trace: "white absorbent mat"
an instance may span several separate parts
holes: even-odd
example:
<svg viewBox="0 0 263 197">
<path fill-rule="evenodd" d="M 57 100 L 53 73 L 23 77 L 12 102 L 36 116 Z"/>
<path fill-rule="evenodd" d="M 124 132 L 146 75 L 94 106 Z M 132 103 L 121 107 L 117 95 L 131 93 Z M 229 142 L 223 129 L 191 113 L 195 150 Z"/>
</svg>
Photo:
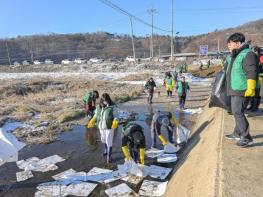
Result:
<svg viewBox="0 0 263 197">
<path fill-rule="evenodd" d="M 164 195 L 166 190 L 167 184 L 169 182 L 160 182 L 154 181 L 144 180 L 141 187 L 139 191 L 139 196 L 152 197 L 160 197 Z"/>
<path fill-rule="evenodd" d="M 178 161 L 177 160 L 177 155 L 175 154 L 164 154 L 157 157 L 157 162 L 160 163 L 170 163 Z"/>
<path fill-rule="evenodd" d="M 136 196 L 136 194 L 129 186 L 124 183 L 121 184 L 116 186 L 109 189 L 105 190 L 105 193 L 110 197 L 132 197 Z"/>
</svg>

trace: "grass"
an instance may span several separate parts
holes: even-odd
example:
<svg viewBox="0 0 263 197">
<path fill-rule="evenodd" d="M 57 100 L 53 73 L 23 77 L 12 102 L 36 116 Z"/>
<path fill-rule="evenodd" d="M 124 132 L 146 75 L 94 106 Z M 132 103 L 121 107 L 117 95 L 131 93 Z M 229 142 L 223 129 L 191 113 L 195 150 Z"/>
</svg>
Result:
<svg viewBox="0 0 263 197">
<path fill-rule="evenodd" d="M 59 116 L 58 116 L 57 120 L 59 123 L 63 123 L 75 120 L 81 118 L 85 116 L 85 111 L 83 110 L 73 110 L 75 111 L 71 111 L 63 113 Z"/>
<path fill-rule="evenodd" d="M 139 90 L 132 91 L 130 94 L 125 94 L 119 95 L 114 98 L 114 102 L 117 103 L 122 103 L 130 101 L 136 99 L 139 95 L 140 97 L 140 95 L 143 90 L 142 88 Z"/>
<path fill-rule="evenodd" d="M 81 100 L 86 91 L 94 89 L 97 89 L 101 96 L 103 92 L 108 92 L 112 98 L 117 103 L 121 103 L 136 99 L 140 94 L 143 88 L 139 85 L 121 84 L 113 82 L 108 82 L 96 80 L 89 81 L 85 78 L 76 79 L 68 78 L 64 78 L 60 79 L 34 79 L 25 81 L 19 80 L 6 81 L 0 84 L 0 91 L 2 92 L 0 102 L 0 111 L 1 119 L 8 118 L 8 117 L 30 124 L 37 127 L 41 122 L 45 121 L 49 122 L 49 126 L 39 133 L 28 133 L 23 130 L 15 132 L 15 135 L 30 144 L 49 143 L 55 140 L 59 133 L 69 130 L 71 125 L 78 122 L 81 118 L 85 116 L 84 107 Z M 21 86 L 25 87 L 29 86 L 35 88 L 34 91 L 28 91 L 25 95 L 17 94 L 15 90 Z M 75 97 L 75 101 L 69 103 L 64 101 L 65 99 Z M 33 119 L 31 112 L 38 114 L 37 119 Z M 53 85 L 52 88 L 46 88 L 47 83 Z M 64 84 L 62 89 L 55 84 Z"/>
</svg>

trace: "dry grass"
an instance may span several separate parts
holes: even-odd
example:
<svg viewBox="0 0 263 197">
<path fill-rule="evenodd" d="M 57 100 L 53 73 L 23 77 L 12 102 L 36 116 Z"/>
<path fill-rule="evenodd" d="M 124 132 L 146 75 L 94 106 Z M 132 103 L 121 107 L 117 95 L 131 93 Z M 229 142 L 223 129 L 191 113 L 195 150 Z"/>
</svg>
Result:
<svg viewBox="0 0 263 197">
<path fill-rule="evenodd" d="M 71 121 L 81 118 L 85 116 L 85 111 L 83 110 L 74 110 L 72 111 L 64 112 L 60 115 L 58 116 L 57 121 L 60 123 L 68 122 Z"/>
<path fill-rule="evenodd" d="M 152 74 L 148 73 L 143 73 L 145 74 L 137 75 L 129 75 L 120 79 L 117 80 L 124 81 L 141 81 L 145 80 L 145 81 L 151 77 L 152 77 Z"/>
<path fill-rule="evenodd" d="M 41 132 L 35 134 L 23 132 L 19 130 L 14 133 L 18 138 L 22 138 L 30 144 L 41 143 L 48 143 L 54 140 L 60 132 L 66 131 L 70 129 L 71 124 L 79 121 L 79 119 L 85 116 L 84 109 L 82 102 L 82 97 L 86 91 L 96 89 L 100 92 L 100 96 L 104 92 L 109 93 L 115 103 L 122 102 L 126 102 L 135 98 L 144 90 L 140 85 L 134 85 L 118 84 L 114 82 L 96 81 L 97 80 L 87 81 L 87 79 L 65 78 L 58 79 L 60 80 L 35 79 L 27 81 L 20 80 L 6 81 L 0 84 L 1 99 L 0 100 L 0 114 L 3 118 L 10 117 L 25 122 L 29 122 L 36 127 L 40 122 L 45 121 L 50 123 L 48 127 Z M 39 115 L 37 119 L 33 118 L 35 114 Z M 70 102 L 66 100 L 70 98 Z M 21 86 L 23 91 L 21 92 Z"/>
</svg>

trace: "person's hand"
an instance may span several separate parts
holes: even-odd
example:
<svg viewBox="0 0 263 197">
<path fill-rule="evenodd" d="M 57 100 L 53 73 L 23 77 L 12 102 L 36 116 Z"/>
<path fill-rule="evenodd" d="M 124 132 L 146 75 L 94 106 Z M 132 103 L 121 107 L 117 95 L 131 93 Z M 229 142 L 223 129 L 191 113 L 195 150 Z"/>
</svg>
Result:
<svg viewBox="0 0 263 197">
<path fill-rule="evenodd" d="M 248 79 L 247 82 L 247 90 L 245 92 L 245 97 L 251 97 L 255 96 L 255 93 L 256 81 L 251 79 Z"/>
<path fill-rule="evenodd" d="M 114 129 L 118 128 L 118 120 L 115 118 L 112 123 L 112 129 Z"/>
<path fill-rule="evenodd" d="M 94 126 L 96 122 L 96 117 L 95 116 L 89 121 L 88 125 L 88 129 L 89 128 L 95 127 Z"/>
<path fill-rule="evenodd" d="M 145 149 L 144 148 L 140 148 L 139 152 L 140 150 L 140 164 L 144 165 L 145 161 Z"/>
<path fill-rule="evenodd" d="M 125 157 L 125 161 L 127 161 L 131 160 L 131 158 L 128 147 L 127 146 L 123 146 L 122 149 L 123 153 Z"/>
</svg>

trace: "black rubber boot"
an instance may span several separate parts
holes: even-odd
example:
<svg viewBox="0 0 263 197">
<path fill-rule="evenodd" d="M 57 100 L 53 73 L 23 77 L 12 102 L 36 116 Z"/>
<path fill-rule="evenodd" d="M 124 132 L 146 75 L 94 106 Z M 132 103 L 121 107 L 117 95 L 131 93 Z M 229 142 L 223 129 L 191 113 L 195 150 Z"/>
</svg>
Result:
<svg viewBox="0 0 263 197">
<path fill-rule="evenodd" d="M 108 155 L 107 154 L 107 144 L 105 142 L 104 147 L 103 157 L 104 156 Z"/>
<path fill-rule="evenodd" d="M 112 147 L 109 147 L 108 150 L 107 159 L 107 163 L 111 163 L 111 157 L 112 151 Z"/>
</svg>

